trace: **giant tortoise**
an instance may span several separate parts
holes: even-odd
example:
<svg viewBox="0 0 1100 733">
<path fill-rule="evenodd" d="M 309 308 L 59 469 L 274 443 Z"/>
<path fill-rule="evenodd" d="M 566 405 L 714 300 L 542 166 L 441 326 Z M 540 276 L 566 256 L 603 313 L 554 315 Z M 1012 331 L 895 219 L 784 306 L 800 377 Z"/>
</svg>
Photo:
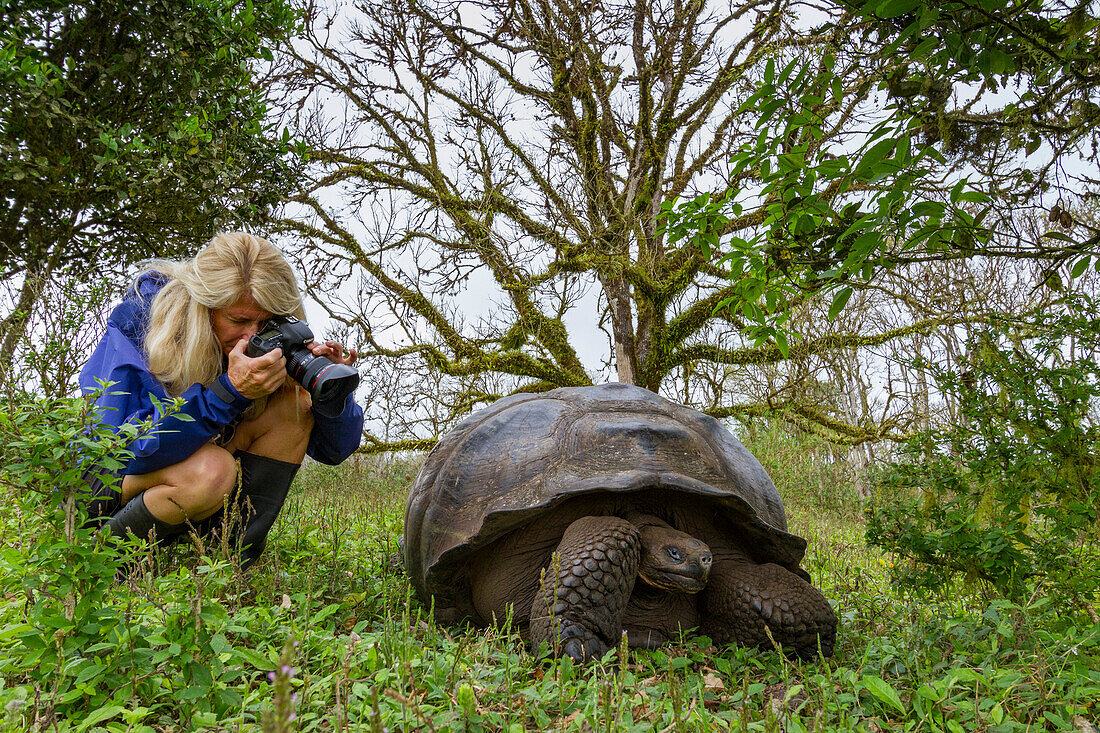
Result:
<svg viewBox="0 0 1100 733">
<path fill-rule="evenodd" d="M 446 623 L 466 618 L 482 626 L 509 619 L 536 650 L 544 640 L 554 652 L 582 661 L 597 658 L 620 643 L 624 633 L 630 646 L 656 648 L 694 627 L 718 643 L 766 648 L 778 643 L 786 653 L 804 657 L 832 654 L 838 619 L 801 564 L 807 542 L 788 532 L 782 500 L 762 466 L 717 420 L 636 386 L 612 384 L 508 396 L 468 417 L 445 436 L 430 453 L 408 497 L 401 560 L 422 603 L 433 605 L 437 620 Z"/>
</svg>

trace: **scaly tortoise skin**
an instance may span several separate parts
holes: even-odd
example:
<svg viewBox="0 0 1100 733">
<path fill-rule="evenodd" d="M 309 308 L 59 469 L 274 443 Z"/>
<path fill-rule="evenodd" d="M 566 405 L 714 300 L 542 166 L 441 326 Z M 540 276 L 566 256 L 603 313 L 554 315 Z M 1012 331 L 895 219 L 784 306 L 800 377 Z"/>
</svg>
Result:
<svg viewBox="0 0 1100 733">
<path fill-rule="evenodd" d="M 509 619 L 536 651 L 543 641 L 555 652 L 582 661 L 600 657 L 626 634 L 630 646 L 654 648 L 694 627 L 717 642 L 771 649 L 774 639 L 787 653 L 807 658 L 833 652 L 837 620 L 832 608 L 800 566 L 807 542 L 788 532 L 783 503 L 761 464 L 716 420 L 636 386 L 613 384 L 509 396 L 466 418 L 430 452 L 408 498 L 401 558 L 420 601 L 433 606 L 437 620 L 445 623 L 468 619 L 482 626 Z"/>
</svg>

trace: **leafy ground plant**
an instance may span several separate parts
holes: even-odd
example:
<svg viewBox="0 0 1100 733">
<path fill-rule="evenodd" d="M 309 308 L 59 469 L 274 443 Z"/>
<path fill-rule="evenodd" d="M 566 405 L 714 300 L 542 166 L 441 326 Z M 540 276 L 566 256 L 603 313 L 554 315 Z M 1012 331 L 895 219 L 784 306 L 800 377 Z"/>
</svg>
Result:
<svg viewBox="0 0 1100 733">
<path fill-rule="evenodd" d="M 715 647 L 708 639 L 690 636 L 653 653 L 620 648 L 590 667 L 533 658 L 511 630 L 443 627 L 410 595 L 408 583 L 391 563 L 402 521 L 405 494 L 418 468 L 416 459 L 355 459 L 336 469 L 312 464 L 302 470 L 261 562 L 242 575 L 222 547 L 183 543 L 167 550 L 136 545 L 120 551 L 78 526 L 71 538 L 57 503 L 25 488 L 27 473 L 48 480 L 54 447 L 19 464 L 18 436 L 47 435 L 47 427 L 79 422 L 79 406 L 11 404 L 3 422 L 6 464 L 0 518 L 0 715 L 3 730 L 100 731 L 268 730 L 277 731 L 502 731 L 543 730 L 643 731 L 962 730 L 1088 730 L 1100 714 L 1100 627 L 1086 615 L 1038 601 L 1008 601 L 981 585 L 926 599 L 909 594 L 891 582 L 890 557 L 864 543 L 862 518 L 845 505 L 828 510 L 842 473 L 823 460 L 798 462 L 814 450 L 801 439 L 770 428 L 753 445 L 775 473 L 787 501 L 793 530 L 811 539 L 807 567 L 841 616 L 837 654 L 830 660 L 794 663 L 773 652 Z M 67 427 L 51 439 L 55 448 L 69 436 Z"/>
</svg>

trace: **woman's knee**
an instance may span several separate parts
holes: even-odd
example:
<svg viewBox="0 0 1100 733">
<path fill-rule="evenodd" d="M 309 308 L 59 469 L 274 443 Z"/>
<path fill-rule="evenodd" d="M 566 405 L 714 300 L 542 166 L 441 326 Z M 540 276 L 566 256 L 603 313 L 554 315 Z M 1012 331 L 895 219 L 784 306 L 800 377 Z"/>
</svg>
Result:
<svg viewBox="0 0 1100 733">
<path fill-rule="evenodd" d="M 123 504 L 140 493 L 151 490 L 152 504 L 147 497 L 146 502 L 155 515 L 162 518 L 175 517 L 170 521 L 182 521 L 178 514 L 187 519 L 204 519 L 219 508 L 236 485 L 237 479 L 237 467 L 233 455 L 226 450 L 212 444 L 207 444 L 181 462 L 149 474 L 126 476 L 122 483 Z"/>
<path fill-rule="evenodd" d="M 233 490 L 237 481 L 237 466 L 233 455 L 226 450 L 213 444 L 206 444 L 186 461 L 189 487 L 191 491 L 200 494 L 212 504 L 218 503 Z"/>
</svg>

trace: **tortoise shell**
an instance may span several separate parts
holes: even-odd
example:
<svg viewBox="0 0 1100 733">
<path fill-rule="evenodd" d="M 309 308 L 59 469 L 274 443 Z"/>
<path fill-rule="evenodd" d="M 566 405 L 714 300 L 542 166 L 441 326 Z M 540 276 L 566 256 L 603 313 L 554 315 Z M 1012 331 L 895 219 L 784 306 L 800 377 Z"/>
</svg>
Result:
<svg viewBox="0 0 1100 733">
<path fill-rule="evenodd" d="M 806 540 L 788 533 L 784 505 L 769 475 L 736 438 L 715 419 L 637 386 L 614 383 L 590 387 L 562 388 L 538 394 L 519 394 L 506 397 L 469 416 L 442 438 L 428 456 L 408 497 L 402 551 L 405 568 L 420 599 L 427 604 L 434 598 L 436 609 L 469 609 L 468 588 L 461 576 L 470 557 L 505 535 L 568 500 L 594 492 L 628 493 L 654 489 L 668 492 L 668 502 L 684 494 L 705 497 L 739 534 L 729 539 L 759 562 L 774 562 L 810 579 L 799 566 L 805 552 Z"/>
</svg>

